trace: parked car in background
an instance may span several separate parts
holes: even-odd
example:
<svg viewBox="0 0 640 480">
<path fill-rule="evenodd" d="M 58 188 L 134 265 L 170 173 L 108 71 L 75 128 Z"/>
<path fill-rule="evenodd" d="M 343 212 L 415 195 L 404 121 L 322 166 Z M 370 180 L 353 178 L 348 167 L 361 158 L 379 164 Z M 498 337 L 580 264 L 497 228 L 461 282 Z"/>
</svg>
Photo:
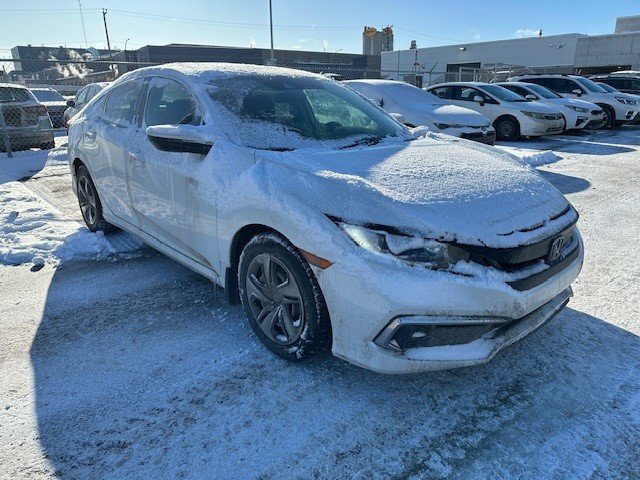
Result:
<svg viewBox="0 0 640 480">
<path fill-rule="evenodd" d="M 124 75 L 83 110 L 84 122 L 70 122 L 69 158 L 73 184 L 85 222 L 91 231 L 110 229 L 114 225 L 132 232 L 157 249 L 224 287 L 231 302 L 241 302 L 255 335 L 273 352 L 294 362 L 308 358 L 330 344 L 335 355 L 363 367 L 386 373 L 405 373 L 465 366 L 486 362 L 502 349 L 544 324 L 565 306 L 583 262 L 583 243 L 576 225 L 578 214 L 564 196 L 543 177 L 505 152 L 446 136 L 431 137 L 411 131 L 352 89 L 316 74 L 284 68 L 237 64 L 193 63 L 146 67 Z"/>
<path fill-rule="evenodd" d="M 3 123 L 0 123 L 0 151 L 6 151 L 5 138 L 2 127 L 4 123 L 11 150 L 22 150 L 34 147 L 45 149 L 54 148 L 54 135 L 51 121 L 46 108 L 27 88 L 16 84 L 0 84 L 0 106 Z"/>
<path fill-rule="evenodd" d="M 67 108 L 64 113 L 63 118 L 64 127 L 68 127 L 68 123 L 93 97 L 109 84 L 108 82 L 100 82 L 89 84 L 79 89 L 75 96 L 75 99 L 67 101 Z"/>
<path fill-rule="evenodd" d="M 624 98 L 619 95 L 611 94 L 591 80 L 577 75 L 541 74 L 539 75 L 529 75 L 517 76 L 508 80 L 539 84 L 565 97 L 582 99 L 600 106 L 605 111 L 605 118 L 603 128 L 620 125 L 634 121 L 640 113 L 640 107 L 637 101 Z"/>
<path fill-rule="evenodd" d="M 472 109 L 482 114 L 491 121 L 496 131 L 497 138 L 501 140 L 514 140 L 521 136 L 534 137 L 561 133 L 564 128 L 564 118 L 558 110 L 538 102 L 528 100 L 513 92 L 498 85 L 476 82 L 454 82 L 435 85 L 427 89 L 431 92 L 442 99 L 459 106 Z"/>
<path fill-rule="evenodd" d="M 617 97 L 621 97 L 625 99 L 638 102 L 640 105 L 640 96 L 621 92 L 614 87 L 605 83 L 599 82 L 595 82 L 600 86 L 610 93 L 617 95 Z M 640 124 L 640 113 L 635 116 L 633 121 L 629 122 L 630 124 L 635 125 Z"/>
<path fill-rule="evenodd" d="M 598 106 L 592 103 L 577 99 L 566 98 L 540 85 L 531 83 L 519 82 L 506 82 L 497 84 L 520 95 L 525 98 L 543 103 L 558 109 L 563 115 L 565 119 L 565 130 L 578 130 L 588 127 L 592 128 L 597 127 L 602 127 L 604 124 L 604 111 Z"/>
<path fill-rule="evenodd" d="M 617 74 L 603 75 L 598 75 L 590 77 L 590 79 L 598 83 L 603 83 L 615 88 L 617 90 L 624 93 L 636 95 L 640 95 L 640 74 L 632 75 L 634 74 Z"/>
<path fill-rule="evenodd" d="M 434 131 L 493 145 L 495 138 L 495 130 L 488 119 L 474 110 L 450 104 L 437 97 L 431 93 L 404 82 L 385 80 L 351 80 L 343 82 L 348 86 L 366 97 L 381 107 L 389 113 L 399 115 L 398 120 L 410 127 L 422 125 L 428 127 Z"/>
<path fill-rule="evenodd" d="M 37 100 L 41 102 L 47 109 L 53 128 L 59 128 L 64 127 L 63 120 L 64 113 L 67 108 L 67 102 L 61 94 L 52 88 L 32 88 L 28 89 L 33 93 Z"/>
</svg>

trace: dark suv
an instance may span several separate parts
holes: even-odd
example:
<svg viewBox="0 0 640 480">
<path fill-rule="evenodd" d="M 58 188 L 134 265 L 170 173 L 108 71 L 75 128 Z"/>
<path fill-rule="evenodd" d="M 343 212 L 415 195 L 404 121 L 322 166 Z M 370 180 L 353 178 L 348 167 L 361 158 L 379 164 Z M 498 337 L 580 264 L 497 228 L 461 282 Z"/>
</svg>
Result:
<svg viewBox="0 0 640 480">
<path fill-rule="evenodd" d="M 609 75 L 597 75 L 590 78 L 594 81 L 604 83 L 611 86 L 624 93 L 640 95 L 640 76 L 627 74 L 613 74 Z"/>
</svg>

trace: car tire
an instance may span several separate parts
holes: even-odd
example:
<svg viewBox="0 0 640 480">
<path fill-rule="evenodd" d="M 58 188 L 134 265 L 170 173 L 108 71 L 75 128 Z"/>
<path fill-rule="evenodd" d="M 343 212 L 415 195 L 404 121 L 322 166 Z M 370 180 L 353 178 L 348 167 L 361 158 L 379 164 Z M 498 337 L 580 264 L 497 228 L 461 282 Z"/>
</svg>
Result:
<svg viewBox="0 0 640 480">
<path fill-rule="evenodd" d="M 239 260 L 238 281 L 243 308 L 253 330 L 263 344 L 276 355 L 291 361 L 301 361 L 314 357 L 331 343 L 331 332 L 329 316 L 324 297 L 312 270 L 297 248 L 277 233 L 258 234 L 246 245 Z"/>
<path fill-rule="evenodd" d="M 608 106 L 609 105 L 597 104 L 604 110 L 605 114 L 604 120 L 598 129 L 605 129 L 612 128 L 615 123 L 615 112 L 612 107 Z"/>
<path fill-rule="evenodd" d="M 53 141 L 47 142 L 41 146 L 42 151 L 43 150 L 47 150 L 54 149 L 55 147 L 55 141 L 51 140 Z"/>
<path fill-rule="evenodd" d="M 106 233 L 113 231 L 117 228 L 104 219 L 102 207 L 100 199 L 94 184 L 87 169 L 84 165 L 80 165 L 76 172 L 76 190 L 81 213 L 87 227 L 91 232 L 102 231 Z"/>
<path fill-rule="evenodd" d="M 496 130 L 496 138 L 500 140 L 507 141 L 512 141 L 517 139 L 520 135 L 520 127 L 518 122 L 516 119 L 508 117 L 504 117 L 499 119 L 494 125 L 494 129 Z"/>
</svg>

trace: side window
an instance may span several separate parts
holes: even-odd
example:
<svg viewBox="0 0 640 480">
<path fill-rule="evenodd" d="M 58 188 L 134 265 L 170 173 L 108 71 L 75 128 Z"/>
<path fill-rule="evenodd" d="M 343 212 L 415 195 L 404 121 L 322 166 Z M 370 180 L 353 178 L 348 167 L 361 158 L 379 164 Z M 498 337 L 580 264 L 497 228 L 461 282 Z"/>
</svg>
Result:
<svg viewBox="0 0 640 480">
<path fill-rule="evenodd" d="M 628 86 L 626 86 L 627 89 L 636 92 L 640 92 L 640 80 L 634 79 L 628 79 L 627 82 L 628 82 Z"/>
<path fill-rule="evenodd" d="M 460 87 L 455 89 L 453 95 L 453 99 L 463 101 L 474 102 L 474 97 L 478 96 L 482 97 L 484 102 L 489 103 L 495 103 L 492 98 L 483 92 L 474 88 L 470 87 Z"/>
<path fill-rule="evenodd" d="M 172 125 L 183 124 L 198 125 L 202 124 L 202 118 L 198 112 L 197 105 L 193 97 L 187 89 L 179 83 L 173 80 L 160 78 L 156 78 L 150 82 L 145 109 L 145 122 L 147 126 L 160 125 Z"/>
<path fill-rule="evenodd" d="M 127 81 L 112 88 L 108 94 L 104 102 L 104 106 L 103 117 L 107 120 L 117 125 L 126 126 L 133 122 L 137 102 L 141 87 L 141 81 Z"/>
<path fill-rule="evenodd" d="M 584 89 L 576 82 L 570 79 L 562 78 L 553 78 L 553 86 L 552 90 L 553 90 L 559 93 L 572 93 L 574 90 L 578 89 L 584 92 Z"/>
<path fill-rule="evenodd" d="M 525 81 L 530 83 L 534 83 L 545 87 L 552 90 L 556 91 L 554 81 L 556 79 L 550 78 L 528 78 L 523 81 Z"/>
<path fill-rule="evenodd" d="M 444 86 L 446 87 L 440 87 L 430 90 L 431 93 L 442 99 L 453 99 L 453 87 L 449 86 Z"/>
<path fill-rule="evenodd" d="M 523 88 L 519 86 L 509 86 L 508 89 L 509 89 L 515 93 L 523 97 L 525 97 L 530 94 L 534 93 L 530 92 Z"/>
<path fill-rule="evenodd" d="M 83 87 L 83 88 L 79 90 L 76 94 L 76 100 L 75 98 L 76 106 L 80 107 L 84 105 L 87 101 L 87 96 L 88 88 L 90 87 Z"/>
</svg>

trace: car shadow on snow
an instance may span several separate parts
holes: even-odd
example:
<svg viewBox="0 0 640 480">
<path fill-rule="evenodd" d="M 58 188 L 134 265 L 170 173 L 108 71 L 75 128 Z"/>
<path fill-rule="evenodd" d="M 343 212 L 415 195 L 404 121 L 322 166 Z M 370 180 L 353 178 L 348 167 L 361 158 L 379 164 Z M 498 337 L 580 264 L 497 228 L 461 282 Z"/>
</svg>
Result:
<svg viewBox="0 0 640 480">
<path fill-rule="evenodd" d="M 534 477 L 567 476 L 585 470 L 611 475 L 636 469 L 638 422 L 633 423 L 633 400 L 640 390 L 640 337 L 597 318 L 567 307 L 553 322 L 501 353 L 489 364 L 471 368 L 406 376 L 386 376 L 360 369 L 326 354 L 303 364 L 290 364 L 263 349 L 248 326 L 240 307 L 227 305 L 223 292 L 206 280 L 158 254 L 147 252 L 145 256 L 125 261 L 74 262 L 61 264 L 52 278 L 40 322 L 30 352 L 34 376 L 38 433 L 41 446 L 56 475 L 67 478 L 156 478 L 160 473 L 166 478 L 344 478 L 457 476 L 461 478 L 516 477 L 531 471 Z"/>
<path fill-rule="evenodd" d="M 582 178 L 545 170 L 537 170 L 540 174 L 557 188 L 564 194 L 576 193 L 591 188 L 591 183 L 587 180 Z"/>
</svg>

